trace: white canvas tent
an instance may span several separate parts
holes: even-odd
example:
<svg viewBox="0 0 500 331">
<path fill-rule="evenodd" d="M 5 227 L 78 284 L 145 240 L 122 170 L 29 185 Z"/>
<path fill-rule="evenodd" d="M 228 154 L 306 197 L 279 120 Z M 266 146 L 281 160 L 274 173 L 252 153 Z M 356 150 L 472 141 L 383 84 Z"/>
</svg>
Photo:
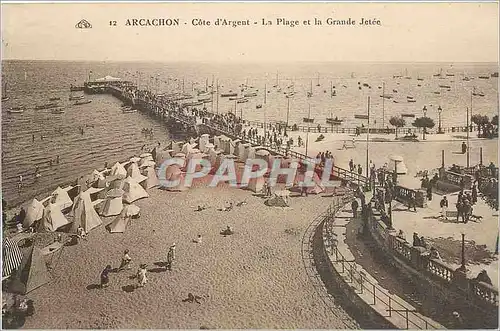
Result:
<svg viewBox="0 0 500 331">
<path fill-rule="evenodd" d="M 105 216 L 114 216 L 120 214 L 123 208 L 123 202 L 122 198 L 124 191 L 120 189 L 114 189 L 107 192 L 106 198 L 102 206 L 100 211 L 100 215 Z"/>
<path fill-rule="evenodd" d="M 23 227 L 27 228 L 29 227 L 35 222 L 41 219 L 43 215 L 43 212 L 44 208 L 42 203 L 40 202 L 35 198 L 34 199 L 27 203 L 25 207 L 26 214 L 25 218 L 23 222 Z"/>
<path fill-rule="evenodd" d="M 208 152 L 206 145 L 209 144 L 209 135 L 207 134 L 202 134 L 199 139 L 199 148 L 202 153 L 204 153 Z"/>
<path fill-rule="evenodd" d="M 179 165 L 175 164 L 171 164 L 173 165 L 169 165 L 165 171 L 165 180 L 167 181 L 174 182 L 178 180 L 180 180 L 179 181 L 178 185 L 169 187 L 165 187 L 166 190 L 173 191 L 182 191 L 187 190 L 187 188 L 184 184 L 184 174 L 181 169 Z"/>
<path fill-rule="evenodd" d="M 151 153 L 144 153 L 140 155 L 141 160 L 139 162 L 139 166 L 141 166 L 147 162 L 153 161 L 154 163 L 154 160 Z"/>
<path fill-rule="evenodd" d="M 244 155 L 245 162 L 249 159 L 254 159 L 255 157 L 256 150 L 255 147 L 251 146 L 251 144 L 245 148 L 245 157 Z"/>
<path fill-rule="evenodd" d="M 71 199 L 68 194 L 67 190 L 60 188 L 62 187 L 57 187 L 57 188 L 52 194 L 51 203 L 58 205 L 61 210 L 65 210 L 67 208 L 71 207 L 73 203 Z"/>
<path fill-rule="evenodd" d="M 286 190 L 282 190 L 284 191 L 276 191 L 271 198 L 267 199 L 265 203 L 267 206 L 280 207 L 289 207 L 290 197 L 290 191 Z"/>
<path fill-rule="evenodd" d="M 239 143 L 236 147 L 235 151 L 235 155 L 237 155 L 240 161 L 245 162 L 246 162 L 245 153 L 246 148 L 249 146 L 251 146 L 251 144 L 247 143 Z"/>
<path fill-rule="evenodd" d="M 70 223 L 65 217 L 61 211 L 60 207 L 57 204 L 49 203 L 45 208 L 43 214 L 42 220 L 42 224 L 43 228 L 47 231 L 54 232 L 59 228 Z"/>
<path fill-rule="evenodd" d="M 145 180 L 147 179 L 147 177 L 142 175 L 139 168 L 138 164 L 135 162 L 131 162 L 127 170 L 127 175 L 132 178 L 137 182 L 140 183 Z"/>
<path fill-rule="evenodd" d="M 258 193 L 262 192 L 266 179 L 265 178 L 261 176 L 262 177 L 252 178 L 250 179 L 248 185 L 248 189 L 252 191 L 253 192 Z"/>
<path fill-rule="evenodd" d="M 72 229 L 75 233 L 80 225 L 84 230 L 87 233 L 94 228 L 102 224 L 102 222 L 94 208 L 89 193 L 86 191 L 81 193 L 76 197 L 71 214 L 72 212 L 73 218 Z"/>
<path fill-rule="evenodd" d="M 124 178 L 127 176 L 127 172 L 123 165 L 118 162 L 117 162 L 112 166 L 110 175 L 119 177 Z"/>
<path fill-rule="evenodd" d="M 111 233 L 123 233 L 131 219 L 131 217 L 127 216 L 122 213 L 120 213 L 111 223 L 106 226 L 110 232 Z"/>
<path fill-rule="evenodd" d="M 149 189 L 154 187 L 159 186 L 160 183 L 155 170 L 154 167 L 150 166 L 148 167 L 147 167 L 145 171 L 147 179 L 146 180 L 142 182 L 142 184 L 145 189 Z"/>
<path fill-rule="evenodd" d="M 139 183 L 132 178 L 128 177 L 124 180 L 122 188 L 124 192 L 123 196 L 123 200 L 128 203 L 131 203 L 135 201 L 140 199 L 149 197 L 149 195 Z"/>
</svg>

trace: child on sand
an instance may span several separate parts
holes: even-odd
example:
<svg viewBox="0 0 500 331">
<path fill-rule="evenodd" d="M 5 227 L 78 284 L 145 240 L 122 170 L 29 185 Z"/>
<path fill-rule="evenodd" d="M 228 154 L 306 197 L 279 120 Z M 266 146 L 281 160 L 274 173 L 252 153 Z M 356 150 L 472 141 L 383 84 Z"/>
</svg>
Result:
<svg viewBox="0 0 500 331">
<path fill-rule="evenodd" d="M 128 249 L 124 251 L 124 255 L 123 255 L 119 269 L 119 271 L 121 271 L 125 269 L 131 269 L 130 264 L 132 260 L 130 256 L 129 255 L 129 251 Z"/>
<path fill-rule="evenodd" d="M 166 268 L 169 270 L 172 270 L 172 266 L 173 262 L 175 259 L 175 249 L 176 245 L 174 242 L 170 247 L 168 252 L 167 255 L 167 264 Z"/>
<path fill-rule="evenodd" d="M 144 287 L 148 280 L 146 276 L 147 271 L 146 269 L 147 265 L 145 264 L 141 264 L 137 272 L 137 280 L 138 282 L 137 287 Z"/>
</svg>

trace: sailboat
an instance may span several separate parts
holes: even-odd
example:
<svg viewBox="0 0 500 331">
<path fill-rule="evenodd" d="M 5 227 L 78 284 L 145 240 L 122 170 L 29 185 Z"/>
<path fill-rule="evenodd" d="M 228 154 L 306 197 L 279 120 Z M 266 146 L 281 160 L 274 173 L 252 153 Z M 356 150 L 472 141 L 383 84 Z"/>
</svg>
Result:
<svg viewBox="0 0 500 331">
<path fill-rule="evenodd" d="M 1 101 L 5 101 L 9 100 L 9 97 L 7 95 L 7 83 L 4 78 L 3 80 L 2 78 L 2 96 Z"/>
<path fill-rule="evenodd" d="M 479 96 L 484 97 L 485 95 L 484 93 L 479 91 L 479 93 L 476 89 L 476 87 L 474 87 L 472 95 L 475 96 Z"/>
<path fill-rule="evenodd" d="M 320 75 L 318 72 L 317 82 L 316 86 L 319 86 L 317 87 L 321 86 L 320 83 Z"/>
<path fill-rule="evenodd" d="M 69 98 L 70 101 L 79 100 L 83 99 L 85 97 L 82 95 L 74 95 L 71 91 Z"/>
<path fill-rule="evenodd" d="M 15 106 L 17 107 L 12 107 L 7 110 L 8 113 L 23 113 L 25 109 L 25 107 L 23 106 Z"/>
<path fill-rule="evenodd" d="M 312 87 L 312 79 L 311 81 L 310 86 L 310 90 L 311 91 L 307 92 L 307 97 L 311 97 L 313 96 Z"/>
<path fill-rule="evenodd" d="M 330 111 L 330 117 L 325 119 L 327 124 L 336 125 L 341 125 L 343 121 L 342 119 L 338 119 L 337 115 L 334 119 L 332 116 L 332 114 Z"/>
</svg>

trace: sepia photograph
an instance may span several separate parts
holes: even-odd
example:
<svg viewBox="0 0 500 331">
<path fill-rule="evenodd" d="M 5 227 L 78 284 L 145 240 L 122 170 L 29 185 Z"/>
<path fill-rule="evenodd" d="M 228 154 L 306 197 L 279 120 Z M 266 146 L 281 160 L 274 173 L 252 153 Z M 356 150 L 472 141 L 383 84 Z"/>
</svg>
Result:
<svg viewBox="0 0 500 331">
<path fill-rule="evenodd" d="M 498 266 L 499 220 L 498 214 L 499 2 L 185 2 L 1 2 L 1 65 L 2 329 L 498 329 Z"/>
</svg>

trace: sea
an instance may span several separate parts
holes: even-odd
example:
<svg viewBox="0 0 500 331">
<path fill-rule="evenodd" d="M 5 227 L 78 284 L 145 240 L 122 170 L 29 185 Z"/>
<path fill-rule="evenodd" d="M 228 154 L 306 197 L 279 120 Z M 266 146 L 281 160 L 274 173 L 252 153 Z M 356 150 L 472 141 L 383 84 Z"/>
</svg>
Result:
<svg viewBox="0 0 500 331">
<path fill-rule="evenodd" d="M 441 110 L 442 127 L 466 126 L 468 106 L 470 115 L 479 114 L 491 116 L 498 114 L 498 78 L 489 76 L 498 70 L 498 63 L 310 63 L 302 62 L 285 64 L 261 63 L 195 63 L 171 62 L 165 63 L 38 61 L 2 61 L 2 79 L 7 85 L 3 94 L 10 98 L 1 104 L 2 158 L 2 195 L 10 205 L 15 205 L 34 196 L 38 196 L 93 170 L 118 161 L 123 161 L 172 138 L 164 124 L 143 113 L 121 113 L 121 102 L 109 95 L 97 95 L 85 96 L 92 103 L 76 106 L 69 99 L 69 85 L 83 85 L 84 81 L 97 79 L 108 75 L 132 81 L 140 87 L 159 93 L 189 93 L 214 89 L 222 93 L 231 91 L 240 92 L 244 85 L 257 92 L 257 96 L 249 98 L 249 102 L 239 104 L 226 98 L 219 97 L 205 105 L 209 111 L 222 113 L 233 112 L 249 121 L 286 121 L 303 126 L 303 117 L 313 118 L 315 125 L 327 126 L 326 118 L 336 117 L 343 120 L 342 127 L 356 127 L 366 123 L 353 117 L 357 114 L 367 114 L 369 108 L 372 127 L 388 127 L 390 117 L 405 114 L 423 115 L 425 105 L 427 116 L 438 122 L 438 106 Z M 49 110 L 34 110 L 35 106 L 47 103 L 54 97 L 60 97 L 59 103 L 66 111 L 61 114 L 54 114 Z M 21 114 L 7 113 L 8 108 L 22 106 L 27 109 Z M 154 135 L 149 137 L 142 132 L 144 128 L 153 129 Z M 35 182 L 34 172 L 37 166 L 42 176 Z M 18 177 L 23 175 L 23 188 L 18 190 Z M 285 92 L 295 92 L 292 98 L 287 98 Z M 473 91 L 484 96 L 470 96 Z M 59 163 L 54 162 L 59 155 Z"/>
</svg>

